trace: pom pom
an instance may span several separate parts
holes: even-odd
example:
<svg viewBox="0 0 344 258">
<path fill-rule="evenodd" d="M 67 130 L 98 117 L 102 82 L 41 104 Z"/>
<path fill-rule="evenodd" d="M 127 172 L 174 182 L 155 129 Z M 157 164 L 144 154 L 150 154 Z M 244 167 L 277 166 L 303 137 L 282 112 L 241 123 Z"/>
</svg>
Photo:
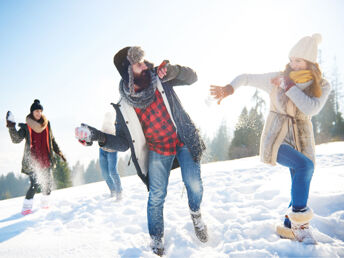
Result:
<svg viewBox="0 0 344 258">
<path fill-rule="evenodd" d="M 318 45 L 319 44 L 320 44 L 322 40 L 322 38 L 321 34 L 317 33 L 315 34 L 313 34 L 312 37 Z"/>
<path fill-rule="evenodd" d="M 35 98 L 34 103 L 39 104 L 40 104 L 40 102 L 37 98 L 36 100 Z"/>
</svg>

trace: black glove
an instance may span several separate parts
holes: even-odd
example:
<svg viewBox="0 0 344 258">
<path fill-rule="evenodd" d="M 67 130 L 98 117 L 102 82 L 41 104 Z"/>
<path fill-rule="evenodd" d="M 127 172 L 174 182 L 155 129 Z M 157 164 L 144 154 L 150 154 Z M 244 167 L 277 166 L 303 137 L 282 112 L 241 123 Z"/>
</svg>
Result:
<svg viewBox="0 0 344 258">
<path fill-rule="evenodd" d="M 106 138 L 105 134 L 95 128 L 83 123 L 82 122 L 81 127 L 76 128 L 75 133 L 76 138 L 84 145 L 90 146 L 91 144 L 92 146 L 93 141 L 97 141 L 101 144 L 104 144 L 106 140 Z"/>
<path fill-rule="evenodd" d="M 16 124 L 14 120 L 13 113 L 12 115 L 11 111 L 8 111 L 6 115 L 6 119 L 7 127 L 10 128 L 15 127 L 15 123 Z"/>
</svg>

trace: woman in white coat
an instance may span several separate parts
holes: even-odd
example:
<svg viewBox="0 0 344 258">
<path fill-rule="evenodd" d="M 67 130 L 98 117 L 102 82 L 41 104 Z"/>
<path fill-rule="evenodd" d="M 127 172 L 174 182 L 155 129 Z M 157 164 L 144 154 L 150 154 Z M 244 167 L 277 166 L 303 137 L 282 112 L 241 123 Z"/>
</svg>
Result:
<svg viewBox="0 0 344 258">
<path fill-rule="evenodd" d="M 315 34 L 303 38 L 292 48 L 289 54 L 290 61 L 283 72 L 277 72 L 262 74 L 244 74 L 237 77 L 229 84 L 223 87 L 212 85 L 210 90 L 212 95 L 218 100 L 218 105 L 226 97 L 233 94 L 240 86 L 248 85 L 261 89 L 270 95 L 270 110 L 264 126 L 260 144 L 260 157 L 263 162 L 273 165 L 280 164 L 289 168 L 291 176 L 291 208 L 285 218 L 284 224 L 277 227 L 277 233 L 282 237 L 309 243 L 316 243 L 309 228 L 309 223 L 313 216 L 312 210 L 307 206 L 310 184 L 314 170 L 315 158 L 314 138 L 311 117 L 319 112 L 323 107 L 331 90 L 330 84 L 323 78 L 318 64 L 316 63 L 318 46 L 321 40 L 321 34 Z"/>
</svg>

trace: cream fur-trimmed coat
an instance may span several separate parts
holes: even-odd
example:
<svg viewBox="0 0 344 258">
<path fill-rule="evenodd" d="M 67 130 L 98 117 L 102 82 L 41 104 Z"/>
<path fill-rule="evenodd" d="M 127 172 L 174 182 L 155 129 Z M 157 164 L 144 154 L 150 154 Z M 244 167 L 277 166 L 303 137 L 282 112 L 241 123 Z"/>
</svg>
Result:
<svg viewBox="0 0 344 258">
<path fill-rule="evenodd" d="M 270 97 L 270 110 L 265 123 L 260 143 L 260 155 L 262 162 L 267 163 L 272 165 L 276 165 L 277 155 L 280 146 L 285 140 L 288 134 L 293 135 L 294 147 L 315 163 L 315 144 L 311 119 L 313 115 L 318 114 L 325 104 L 331 90 L 330 84 L 325 80 L 321 81 L 322 89 L 322 95 L 318 98 L 308 96 L 304 91 L 307 87 L 311 85 L 311 82 L 299 84 L 291 88 L 286 92 L 282 89 L 272 84 L 270 79 L 283 74 L 279 72 L 262 74 L 243 74 L 237 77 L 230 83 L 235 90 L 242 86 L 253 86 L 267 92 Z"/>
</svg>

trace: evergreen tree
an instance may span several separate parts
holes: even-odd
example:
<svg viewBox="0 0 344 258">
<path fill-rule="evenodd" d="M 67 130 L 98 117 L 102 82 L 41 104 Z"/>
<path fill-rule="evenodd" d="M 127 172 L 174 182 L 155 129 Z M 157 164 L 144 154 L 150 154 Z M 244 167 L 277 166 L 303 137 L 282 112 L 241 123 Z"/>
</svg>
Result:
<svg viewBox="0 0 344 258">
<path fill-rule="evenodd" d="M 334 66 L 332 70 L 333 71 L 332 74 L 331 85 L 334 92 L 335 97 L 335 109 L 336 115 L 339 111 L 340 113 L 340 103 L 342 103 L 341 100 L 343 99 L 344 95 L 344 90 L 342 86 L 343 84 L 340 80 L 340 75 L 338 71 L 337 63 L 336 62 L 336 58 L 334 58 Z"/>
<path fill-rule="evenodd" d="M 314 120 L 318 123 L 314 126 L 317 126 L 317 129 L 315 137 L 317 145 L 318 144 L 328 142 L 331 140 L 333 135 L 334 135 L 336 119 L 335 106 L 335 96 L 334 91 L 331 91 L 331 92 L 326 103 L 320 113 L 316 116 L 316 120 Z"/>
<path fill-rule="evenodd" d="M 254 108 L 258 114 L 262 114 L 265 110 L 266 104 L 264 100 L 260 95 L 260 93 L 258 89 L 257 88 L 253 96 L 252 97 L 252 101 L 253 101 L 255 105 L 254 104 Z"/>
<path fill-rule="evenodd" d="M 206 135 L 202 135 L 202 138 L 206 147 L 206 149 L 202 156 L 201 163 L 204 164 L 211 162 L 215 160 L 213 156 L 213 152 L 211 143 L 212 143 L 211 139 L 207 136 Z"/>
<path fill-rule="evenodd" d="M 248 130 L 248 112 L 246 107 L 245 106 L 241 113 L 238 120 L 232 141 L 229 148 L 229 159 L 234 159 L 248 156 L 248 152 L 249 144 L 247 140 Z"/>
<path fill-rule="evenodd" d="M 259 113 L 256 108 L 252 108 L 249 113 L 248 118 L 249 129 L 248 131 L 249 135 L 246 137 L 248 137 L 248 141 L 250 144 L 250 156 L 256 155 L 260 154 L 259 153 L 260 140 L 264 124 L 264 119 L 262 113 Z"/>
<path fill-rule="evenodd" d="M 264 124 L 264 120 L 262 112 L 264 112 L 266 104 L 264 100 L 260 95 L 260 93 L 257 89 L 252 97 L 254 105 L 252 109 L 248 112 L 246 107 L 243 109 L 236 126 L 234 133 L 233 139 L 230 145 L 229 150 L 229 158 L 233 159 L 251 156 L 257 155 L 259 153 L 259 149 L 260 139 Z"/>
<path fill-rule="evenodd" d="M 84 172 L 84 167 L 78 160 L 77 162 L 72 168 L 72 172 L 71 174 L 73 186 L 81 185 L 84 184 L 84 176 L 85 170 Z"/>
<path fill-rule="evenodd" d="M 343 141 L 344 139 L 344 120 L 341 112 L 338 112 L 336 115 L 336 119 L 334 132 L 334 136 L 333 140 Z"/>
<path fill-rule="evenodd" d="M 27 190 L 29 185 L 28 183 L 28 179 L 26 176 L 22 177 L 16 177 L 14 173 L 10 171 L 6 176 L 2 175 L 0 178 L 0 200 L 5 199 L 21 196 L 25 194 Z"/>
<path fill-rule="evenodd" d="M 314 135 L 316 144 L 328 142 L 338 137 L 341 133 L 340 129 L 342 125 L 341 126 L 342 120 L 341 113 L 339 113 L 340 87 L 341 83 L 339 81 L 339 76 L 337 70 L 335 63 L 331 81 L 324 72 L 321 76 L 331 82 L 332 90 L 329 95 L 328 99 L 320 113 L 312 118 Z M 321 53 L 319 50 L 319 65 L 322 65 Z"/>
<path fill-rule="evenodd" d="M 65 163 L 58 155 L 56 158 L 56 166 L 53 171 L 54 181 L 55 179 L 55 185 L 57 189 L 65 188 L 70 187 L 72 186 L 71 177 L 71 172 L 66 161 Z"/>
<path fill-rule="evenodd" d="M 99 160 L 95 161 L 96 160 L 92 160 L 88 166 L 84 174 L 84 181 L 86 184 L 89 183 L 101 181 L 103 180 L 99 163 Z"/>
<path fill-rule="evenodd" d="M 208 158 L 212 161 L 223 161 L 228 159 L 228 155 L 230 142 L 230 137 L 228 131 L 227 125 L 225 120 L 223 120 L 214 138 L 209 144 L 208 146 L 209 150 L 207 154 Z"/>
<path fill-rule="evenodd" d="M 331 84 L 333 89 L 334 95 L 334 109 L 336 114 L 335 119 L 335 127 L 333 131 L 333 140 L 344 140 L 344 120 L 341 112 L 340 111 L 340 103 L 342 103 L 343 97 L 344 96 L 343 91 L 343 86 L 342 88 L 343 83 L 339 80 L 340 76 L 336 62 L 336 57 L 334 60 L 334 66 L 332 76 Z"/>
<path fill-rule="evenodd" d="M 133 163 L 130 159 L 131 159 L 131 155 L 129 151 L 129 153 L 122 154 L 124 153 L 118 153 L 117 170 L 121 178 L 122 177 L 128 176 L 132 175 L 134 175 L 136 174 L 136 170 Z"/>
</svg>

